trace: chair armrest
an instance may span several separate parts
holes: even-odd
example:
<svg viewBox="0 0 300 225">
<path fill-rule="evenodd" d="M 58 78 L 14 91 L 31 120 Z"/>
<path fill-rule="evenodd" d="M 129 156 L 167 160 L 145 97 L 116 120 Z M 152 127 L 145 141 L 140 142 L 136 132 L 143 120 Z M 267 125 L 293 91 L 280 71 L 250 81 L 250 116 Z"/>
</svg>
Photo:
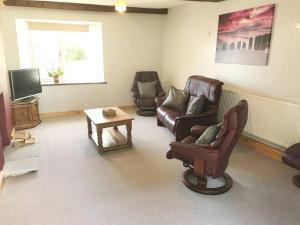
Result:
<svg viewBox="0 0 300 225">
<path fill-rule="evenodd" d="M 181 121 L 187 121 L 202 120 L 208 119 L 216 116 L 218 114 L 205 114 L 207 113 L 203 114 L 195 115 L 181 116 L 177 117 L 176 120 Z"/>
<path fill-rule="evenodd" d="M 138 98 L 139 97 L 139 93 L 137 92 L 133 92 L 133 96 L 134 98 Z"/>
<path fill-rule="evenodd" d="M 136 105 L 137 102 L 138 97 L 139 99 L 139 93 L 137 92 L 133 92 L 133 100 Z"/>
<path fill-rule="evenodd" d="M 157 107 L 161 106 L 164 101 L 165 101 L 166 97 L 164 96 L 160 97 L 156 97 L 155 99 Z"/>
<path fill-rule="evenodd" d="M 191 129 L 194 125 L 209 126 L 217 123 L 217 114 L 210 115 L 204 114 L 200 114 L 202 115 L 192 116 L 181 116 L 176 118 L 175 125 L 175 131 L 176 141 L 180 141 L 190 134 L 190 131 Z"/>
<path fill-rule="evenodd" d="M 200 146 L 192 144 L 187 144 L 179 142 L 173 142 L 169 145 L 171 146 L 171 150 L 168 152 L 167 157 L 169 159 L 173 158 L 174 155 L 180 155 L 181 153 L 184 155 L 189 156 L 189 158 L 196 158 L 201 159 L 207 161 L 212 161 L 216 159 L 217 156 L 218 158 L 219 152 L 216 148 L 215 148 L 203 146 Z"/>
<path fill-rule="evenodd" d="M 198 137 L 200 137 L 208 127 L 209 126 L 194 125 L 190 130 L 190 132 L 193 136 Z"/>
</svg>

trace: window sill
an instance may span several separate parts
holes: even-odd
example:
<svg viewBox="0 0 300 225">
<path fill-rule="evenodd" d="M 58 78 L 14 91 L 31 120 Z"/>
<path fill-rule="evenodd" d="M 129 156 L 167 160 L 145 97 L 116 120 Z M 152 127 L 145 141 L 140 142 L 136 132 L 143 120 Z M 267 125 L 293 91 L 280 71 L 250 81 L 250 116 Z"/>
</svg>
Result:
<svg viewBox="0 0 300 225">
<path fill-rule="evenodd" d="M 49 82 L 42 82 L 42 84 L 40 85 L 45 86 L 55 86 L 70 85 L 81 85 L 96 84 L 106 84 L 108 83 L 104 81 L 102 82 L 63 82 L 63 81 L 59 83 Z"/>
</svg>

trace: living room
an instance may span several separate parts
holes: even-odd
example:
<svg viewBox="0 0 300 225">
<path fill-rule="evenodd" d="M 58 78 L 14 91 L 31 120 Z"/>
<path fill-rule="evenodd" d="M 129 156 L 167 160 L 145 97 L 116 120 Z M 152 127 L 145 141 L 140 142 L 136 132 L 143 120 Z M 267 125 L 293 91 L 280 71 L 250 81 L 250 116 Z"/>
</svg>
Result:
<svg viewBox="0 0 300 225">
<path fill-rule="evenodd" d="M 42 93 L 36 95 L 42 122 L 28 131 L 37 139 L 31 147 L 39 151 L 40 168 L 37 172 L 5 178 L 0 198 L 0 224 L 211 224 L 298 224 L 300 218 L 296 210 L 299 206 L 299 190 L 291 179 L 300 172 L 284 164 L 280 159 L 286 149 L 300 141 L 299 132 L 299 101 L 300 91 L 298 87 L 300 68 L 298 60 L 300 55 L 300 2 L 296 0 L 247 0 L 243 1 L 229 0 L 216 2 L 172 0 L 153 1 L 148 0 L 134 1 L 127 0 L 127 11 L 122 13 L 115 12 L 114 1 L 95 0 L 87 1 L 67 1 L 73 8 L 67 10 L 60 4 L 40 4 L 35 1 L 8 1 L 0 4 L 0 89 L 4 96 L 5 119 L 7 123 L 6 136 L 10 136 L 12 125 L 11 103 L 8 71 L 35 67 L 32 59 L 37 54 L 27 55 L 26 47 L 21 47 L 27 31 L 33 39 L 29 42 L 34 44 L 34 35 L 30 30 L 42 30 L 50 23 L 55 26 L 51 30 L 82 30 L 95 25 L 99 42 L 89 42 L 85 39 L 79 39 L 78 45 L 85 43 L 87 58 L 91 57 L 88 48 L 95 48 L 97 63 L 94 71 L 85 67 L 88 75 L 77 74 L 74 81 L 66 69 L 61 81 L 57 84 L 48 76 L 47 69 L 41 66 Z M 223 82 L 217 120 L 222 123 L 224 114 L 241 100 L 246 99 L 248 103 L 248 119 L 244 132 L 231 155 L 226 172 L 232 176 L 233 182 L 232 188 L 221 195 L 211 196 L 193 192 L 181 182 L 182 173 L 186 170 L 180 160 L 167 160 L 166 155 L 176 138 L 168 129 L 158 126 L 156 115 L 149 117 L 137 115 L 131 91 L 135 75 L 139 71 L 157 71 L 163 89 L 168 97 L 171 86 L 183 90 L 190 75 L 200 75 Z M 275 4 L 269 50 L 265 65 L 248 65 L 216 62 L 219 16 L 225 14 L 271 4 Z M 82 110 L 118 106 L 132 118 L 131 138 L 133 146 L 99 154 L 97 146 L 89 139 L 86 118 Z M 85 4 L 104 5 L 109 7 L 98 7 L 94 10 L 87 10 Z M 21 23 L 28 23 L 28 31 L 17 27 Z M 119 129 L 125 134 L 129 131 L 124 126 Z M 8 152 L 9 146 L 3 149 Z"/>
</svg>

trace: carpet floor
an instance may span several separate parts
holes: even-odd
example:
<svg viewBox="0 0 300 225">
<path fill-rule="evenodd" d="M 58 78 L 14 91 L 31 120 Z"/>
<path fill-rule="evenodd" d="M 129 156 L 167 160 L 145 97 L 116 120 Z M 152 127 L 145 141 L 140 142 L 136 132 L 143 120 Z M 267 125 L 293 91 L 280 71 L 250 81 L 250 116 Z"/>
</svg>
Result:
<svg viewBox="0 0 300 225">
<path fill-rule="evenodd" d="M 30 131 L 37 139 L 35 146 L 39 148 L 40 154 L 40 170 L 34 173 L 6 179 L 4 187 L 0 196 L 0 225 L 7 225 L 153 225 L 240 225 L 298 225 L 300 220 L 299 208 L 300 204 L 300 190 L 292 184 L 292 176 L 298 172 L 279 162 L 269 158 L 242 144 L 238 144 L 232 154 L 227 171 L 234 179 L 233 188 L 227 193 L 217 196 L 207 196 L 195 193 L 186 188 L 181 181 L 181 175 L 185 169 L 178 160 L 167 160 L 165 156 L 173 137 L 167 129 L 157 126 L 155 117 L 135 117 L 132 129 L 134 148 L 125 150 L 118 150 L 99 155 L 95 145 L 87 136 L 87 128 L 86 121 L 83 115 L 77 116 L 45 119 L 40 125 Z"/>
</svg>

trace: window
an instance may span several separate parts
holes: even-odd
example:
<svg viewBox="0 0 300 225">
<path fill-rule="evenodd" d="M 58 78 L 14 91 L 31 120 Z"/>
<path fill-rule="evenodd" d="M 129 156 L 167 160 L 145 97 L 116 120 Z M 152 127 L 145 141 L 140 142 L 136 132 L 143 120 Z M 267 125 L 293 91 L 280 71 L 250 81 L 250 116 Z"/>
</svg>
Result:
<svg viewBox="0 0 300 225">
<path fill-rule="evenodd" d="M 40 68 L 41 79 L 43 84 L 49 84 L 53 83 L 53 78 L 49 76 L 49 72 L 59 71 L 63 72 L 62 83 L 87 83 L 104 82 L 103 54 L 102 45 L 101 23 L 85 23 L 81 22 L 77 23 L 56 22 L 29 20 L 22 20 L 18 19 L 17 23 L 18 43 L 19 47 L 20 63 L 22 68 L 35 67 Z"/>
</svg>

